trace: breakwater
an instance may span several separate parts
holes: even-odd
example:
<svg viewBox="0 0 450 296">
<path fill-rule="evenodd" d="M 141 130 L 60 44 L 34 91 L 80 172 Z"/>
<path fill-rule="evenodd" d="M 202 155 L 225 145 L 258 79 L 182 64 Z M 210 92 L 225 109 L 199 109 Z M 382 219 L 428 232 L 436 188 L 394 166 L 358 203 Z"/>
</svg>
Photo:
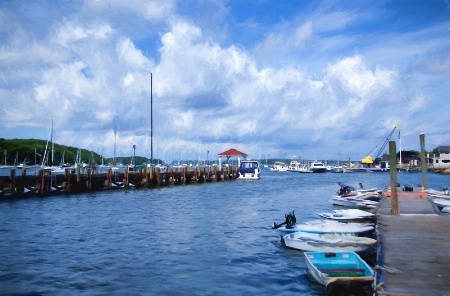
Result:
<svg viewBox="0 0 450 296">
<path fill-rule="evenodd" d="M 149 188 L 176 185 L 180 185 L 196 183 L 204 183 L 233 180 L 237 178 L 238 172 L 237 167 L 227 166 L 223 167 L 209 166 L 201 167 L 172 167 L 168 168 L 150 167 L 140 168 L 137 172 L 125 167 L 122 171 L 107 168 L 105 172 L 99 173 L 92 168 L 82 171 L 79 167 L 75 168 L 67 168 L 63 170 L 56 171 L 47 168 L 36 170 L 34 174 L 27 174 L 27 170 L 24 169 L 18 172 L 15 168 L 10 169 L 9 175 L 5 176 L 0 176 L 0 198 L 7 198 L 13 196 L 39 195 L 43 196 L 60 193 L 80 193 L 89 191 L 102 190 L 134 188 Z"/>
</svg>

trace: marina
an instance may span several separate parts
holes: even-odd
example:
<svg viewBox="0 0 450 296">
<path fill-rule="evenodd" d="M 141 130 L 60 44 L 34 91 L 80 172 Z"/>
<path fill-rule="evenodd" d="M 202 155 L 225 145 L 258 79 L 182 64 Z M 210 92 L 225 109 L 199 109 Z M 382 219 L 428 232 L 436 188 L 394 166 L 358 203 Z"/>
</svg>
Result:
<svg viewBox="0 0 450 296">
<path fill-rule="evenodd" d="M 49 195 L 42 199 L 39 194 L 6 199 L 0 202 L 1 218 L 0 259 L 4 264 L 5 271 L 0 279 L 0 294 L 77 294 L 81 292 L 92 294 L 222 294 L 285 294 L 324 295 L 326 291 L 309 280 L 303 251 L 284 247 L 280 237 L 280 231 L 270 229 L 273 221 L 294 210 L 298 223 L 321 219 L 318 214 L 343 209 L 332 204 L 332 195 L 339 190 L 338 181 L 355 186 L 361 182 L 368 188 L 376 187 L 386 188 L 389 181 L 389 174 L 369 173 L 335 174 L 299 174 L 272 172 L 267 168 L 262 168 L 259 181 L 232 179 L 228 182 L 200 182 L 177 186 L 145 187 L 135 190 L 131 187 L 118 190 L 101 190 Z M 377 263 L 374 259 L 368 263 L 377 273 L 377 293 L 387 295 L 402 291 L 418 291 L 411 286 L 419 284 L 423 295 L 429 295 L 447 288 L 448 276 L 445 270 L 438 270 L 440 276 L 418 274 L 421 280 L 409 280 L 417 274 L 395 260 L 410 261 L 422 252 L 426 257 L 433 248 L 443 249 L 447 243 L 443 237 L 437 240 L 422 239 L 439 233 L 441 220 L 448 221 L 448 215 L 429 216 L 434 207 L 424 198 L 411 198 L 421 192 L 398 192 L 405 196 L 398 199 L 401 214 L 407 214 L 415 201 L 428 203 L 429 208 L 423 211 L 423 217 L 403 215 L 397 217 L 390 214 L 390 200 L 386 198 L 377 213 L 380 236 L 376 238 L 382 244 L 372 249 L 382 248 L 383 260 Z M 441 264 L 442 269 L 448 260 L 446 252 L 434 252 L 435 259 L 442 263 L 431 263 L 424 259 L 414 260 L 416 272 L 432 268 L 432 264 Z M 402 184 L 419 184 L 421 179 L 421 173 L 399 172 L 397 180 Z M 446 175 L 428 174 L 428 188 L 439 189 L 449 181 Z M 410 227 L 414 222 L 422 226 Z M 433 224 L 435 231 L 428 231 Z M 428 281 L 427 276 L 433 277 L 433 281 Z M 391 273 L 397 269 L 402 273 Z"/>
</svg>

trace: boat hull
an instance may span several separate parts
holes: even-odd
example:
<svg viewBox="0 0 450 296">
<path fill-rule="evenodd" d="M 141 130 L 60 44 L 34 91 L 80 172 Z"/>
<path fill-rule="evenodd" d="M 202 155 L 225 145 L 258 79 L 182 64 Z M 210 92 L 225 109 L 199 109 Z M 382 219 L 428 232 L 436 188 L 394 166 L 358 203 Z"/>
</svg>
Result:
<svg viewBox="0 0 450 296">
<path fill-rule="evenodd" d="M 373 231 L 374 229 L 374 224 L 358 223 L 342 223 L 337 221 L 327 220 L 314 220 L 307 222 L 299 223 L 295 224 L 292 228 L 287 228 L 283 226 L 276 228 L 281 232 L 296 232 L 298 231 L 314 233 L 340 233 L 361 234 Z"/>
<path fill-rule="evenodd" d="M 332 198 L 332 203 L 335 205 L 347 207 L 362 208 L 372 209 L 377 207 L 378 206 L 378 202 L 362 199 L 356 198 L 352 198 L 348 197 L 348 198 L 339 197 L 336 197 Z"/>
<path fill-rule="evenodd" d="M 338 290 L 342 293 L 348 290 L 352 290 L 352 294 L 357 295 L 371 295 L 373 291 L 374 273 L 368 264 L 363 261 L 359 255 L 354 252 L 338 252 L 334 253 L 320 252 L 305 252 L 307 271 L 308 275 L 316 281 L 324 286 L 328 294 L 335 294 Z M 359 289 L 362 291 L 355 293 L 353 289 Z"/>
<path fill-rule="evenodd" d="M 329 213 L 319 213 L 318 215 L 323 218 L 339 221 L 350 221 L 367 220 L 376 218 L 375 214 L 367 212 L 362 210 L 356 209 L 346 209 L 344 210 L 334 210 L 333 212 Z"/>
<path fill-rule="evenodd" d="M 324 252 L 340 252 L 344 251 L 363 252 L 367 251 L 375 245 L 376 240 L 371 238 L 354 236 L 349 234 L 322 234 L 298 232 L 283 235 L 283 241 L 286 247 L 296 249 L 303 251 Z"/>
</svg>

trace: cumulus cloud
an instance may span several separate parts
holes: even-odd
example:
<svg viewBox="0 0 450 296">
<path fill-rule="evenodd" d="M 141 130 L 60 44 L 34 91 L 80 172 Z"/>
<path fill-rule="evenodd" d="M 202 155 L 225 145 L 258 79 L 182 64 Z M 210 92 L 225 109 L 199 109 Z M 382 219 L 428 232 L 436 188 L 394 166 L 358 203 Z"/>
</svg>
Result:
<svg viewBox="0 0 450 296">
<path fill-rule="evenodd" d="M 150 112 L 150 73 L 153 73 L 153 124 L 157 157 L 165 158 L 197 157 L 207 150 L 219 152 L 232 147 L 243 150 L 255 157 L 258 152 L 275 155 L 280 151 L 312 158 L 337 156 L 337 151 L 325 149 L 330 138 L 349 153 L 356 153 L 368 143 L 359 135 L 383 136 L 399 119 L 412 126 L 408 119 L 422 112 L 427 101 L 434 100 L 433 90 L 420 88 L 432 79 L 422 79 L 419 75 L 447 76 L 449 58 L 440 39 L 431 46 L 425 46 L 426 52 L 406 41 L 427 43 L 423 33 L 402 37 L 402 42 L 381 44 L 382 36 L 375 38 L 374 45 L 362 46 L 357 35 L 341 33 L 348 28 L 365 21 L 368 17 L 354 9 L 336 9 L 324 4 L 318 12 L 280 19 L 272 26 L 257 27 L 265 31 L 248 47 L 224 39 L 231 27 L 225 29 L 215 38 L 205 20 L 199 21 L 178 13 L 179 4 L 172 1 L 131 1 L 87 1 L 51 23 L 43 36 L 33 36 L 25 27 L 26 20 L 16 20 L 8 9 L 0 10 L 0 22 L 7 26 L 0 28 L 3 44 L 0 48 L 0 62 L 4 71 L 0 74 L 1 95 L 0 126 L 7 128 L 46 127 L 52 118 L 59 130 L 59 142 L 66 145 L 92 147 L 111 157 L 115 136 L 119 136 L 118 153 L 126 155 L 134 143 L 143 151 L 149 151 Z M 397 63 L 389 53 L 407 48 L 406 59 L 396 54 Z M 32 106 L 32 116 L 16 111 Z M 219 4 L 220 14 L 234 11 Z M 414 65 L 409 62 L 415 56 L 421 57 L 420 62 Z M 214 11 L 213 1 L 206 6 Z M 440 26 L 432 32 L 443 32 Z M 5 132 L 0 136 L 12 137 Z M 351 138 L 354 145 L 347 145 Z"/>
</svg>

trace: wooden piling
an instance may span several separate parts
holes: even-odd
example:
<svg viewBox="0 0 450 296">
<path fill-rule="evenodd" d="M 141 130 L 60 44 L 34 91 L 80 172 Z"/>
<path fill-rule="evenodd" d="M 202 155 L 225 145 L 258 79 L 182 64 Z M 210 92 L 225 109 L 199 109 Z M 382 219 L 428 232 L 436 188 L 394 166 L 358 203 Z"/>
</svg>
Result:
<svg viewBox="0 0 450 296">
<path fill-rule="evenodd" d="M 427 161 L 425 157 L 425 136 L 422 132 L 422 134 L 420 134 L 420 144 L 421 150 L 420 157 L 421 155 L 421 160 L 422 166 L 421 164 L 422 170 L 422 186 L 425 190 L 427 187 L 427 180 L 426 176 L 427 170 Z"/>
<path fill-rule="evenodd" d="M 78 164 L 73 168 L 66 168 L 63 175 L 52 174 L 52 170 L 46 169 L 38 170 L 36 176 L 28 176 L 22 172 L 23 175 L 16 175 L 16 169 L 11 170 L 9 176 L 0 177 L 0 199 L 12 195 L 30 195 L 35 194 L 43 196 L 50 194 L 65 192 L 70 193 L 90 191 L 102 189 L 111 189 L 128 188 L 133 187 L 138 188 L 142 187 L 151 188 L 158 186 L 165 186 L 196 183 L 203 183 L 230 180 L 234 179 L 236 170 L 231 167 L 222 168 L 220 172 L 216 167 L 203 167 L 199 166 L 193 167 L 165 168 L 163 169 L 150 167 L 141 169 L 137 172 L 129 172 L 126 168 L 123 173 L 114 171 L 110 167 L 104 173 L 97 173 L 91 168 L 86 168 L 86 173 L 82 175 L 79 164 Z"/>
<path fill-rule="evenodd" d="M 398 204 L 397 183 L 397 167 L 396 146 L 396 142 L 394 141 L 390 141 L 389 143 L 390 165 L 390 180 L 392 196 L 392 214 L 395 215 L 399 214 L 398 208 Z"/>
<path fill-rule="evenodd" d="M 88 190 L 92 190 L 92 179 L 93 171 L 90 167 L 87 171 L 87 186 Z"/>
<path fill-rule="evenodd" d="M 10 190 L 13 194 L 14 193 L 16 192 L 15 173 L 15 169 L 12 169 L 10 172 L 10 179 L 11 181 Z"/>
</svg>

